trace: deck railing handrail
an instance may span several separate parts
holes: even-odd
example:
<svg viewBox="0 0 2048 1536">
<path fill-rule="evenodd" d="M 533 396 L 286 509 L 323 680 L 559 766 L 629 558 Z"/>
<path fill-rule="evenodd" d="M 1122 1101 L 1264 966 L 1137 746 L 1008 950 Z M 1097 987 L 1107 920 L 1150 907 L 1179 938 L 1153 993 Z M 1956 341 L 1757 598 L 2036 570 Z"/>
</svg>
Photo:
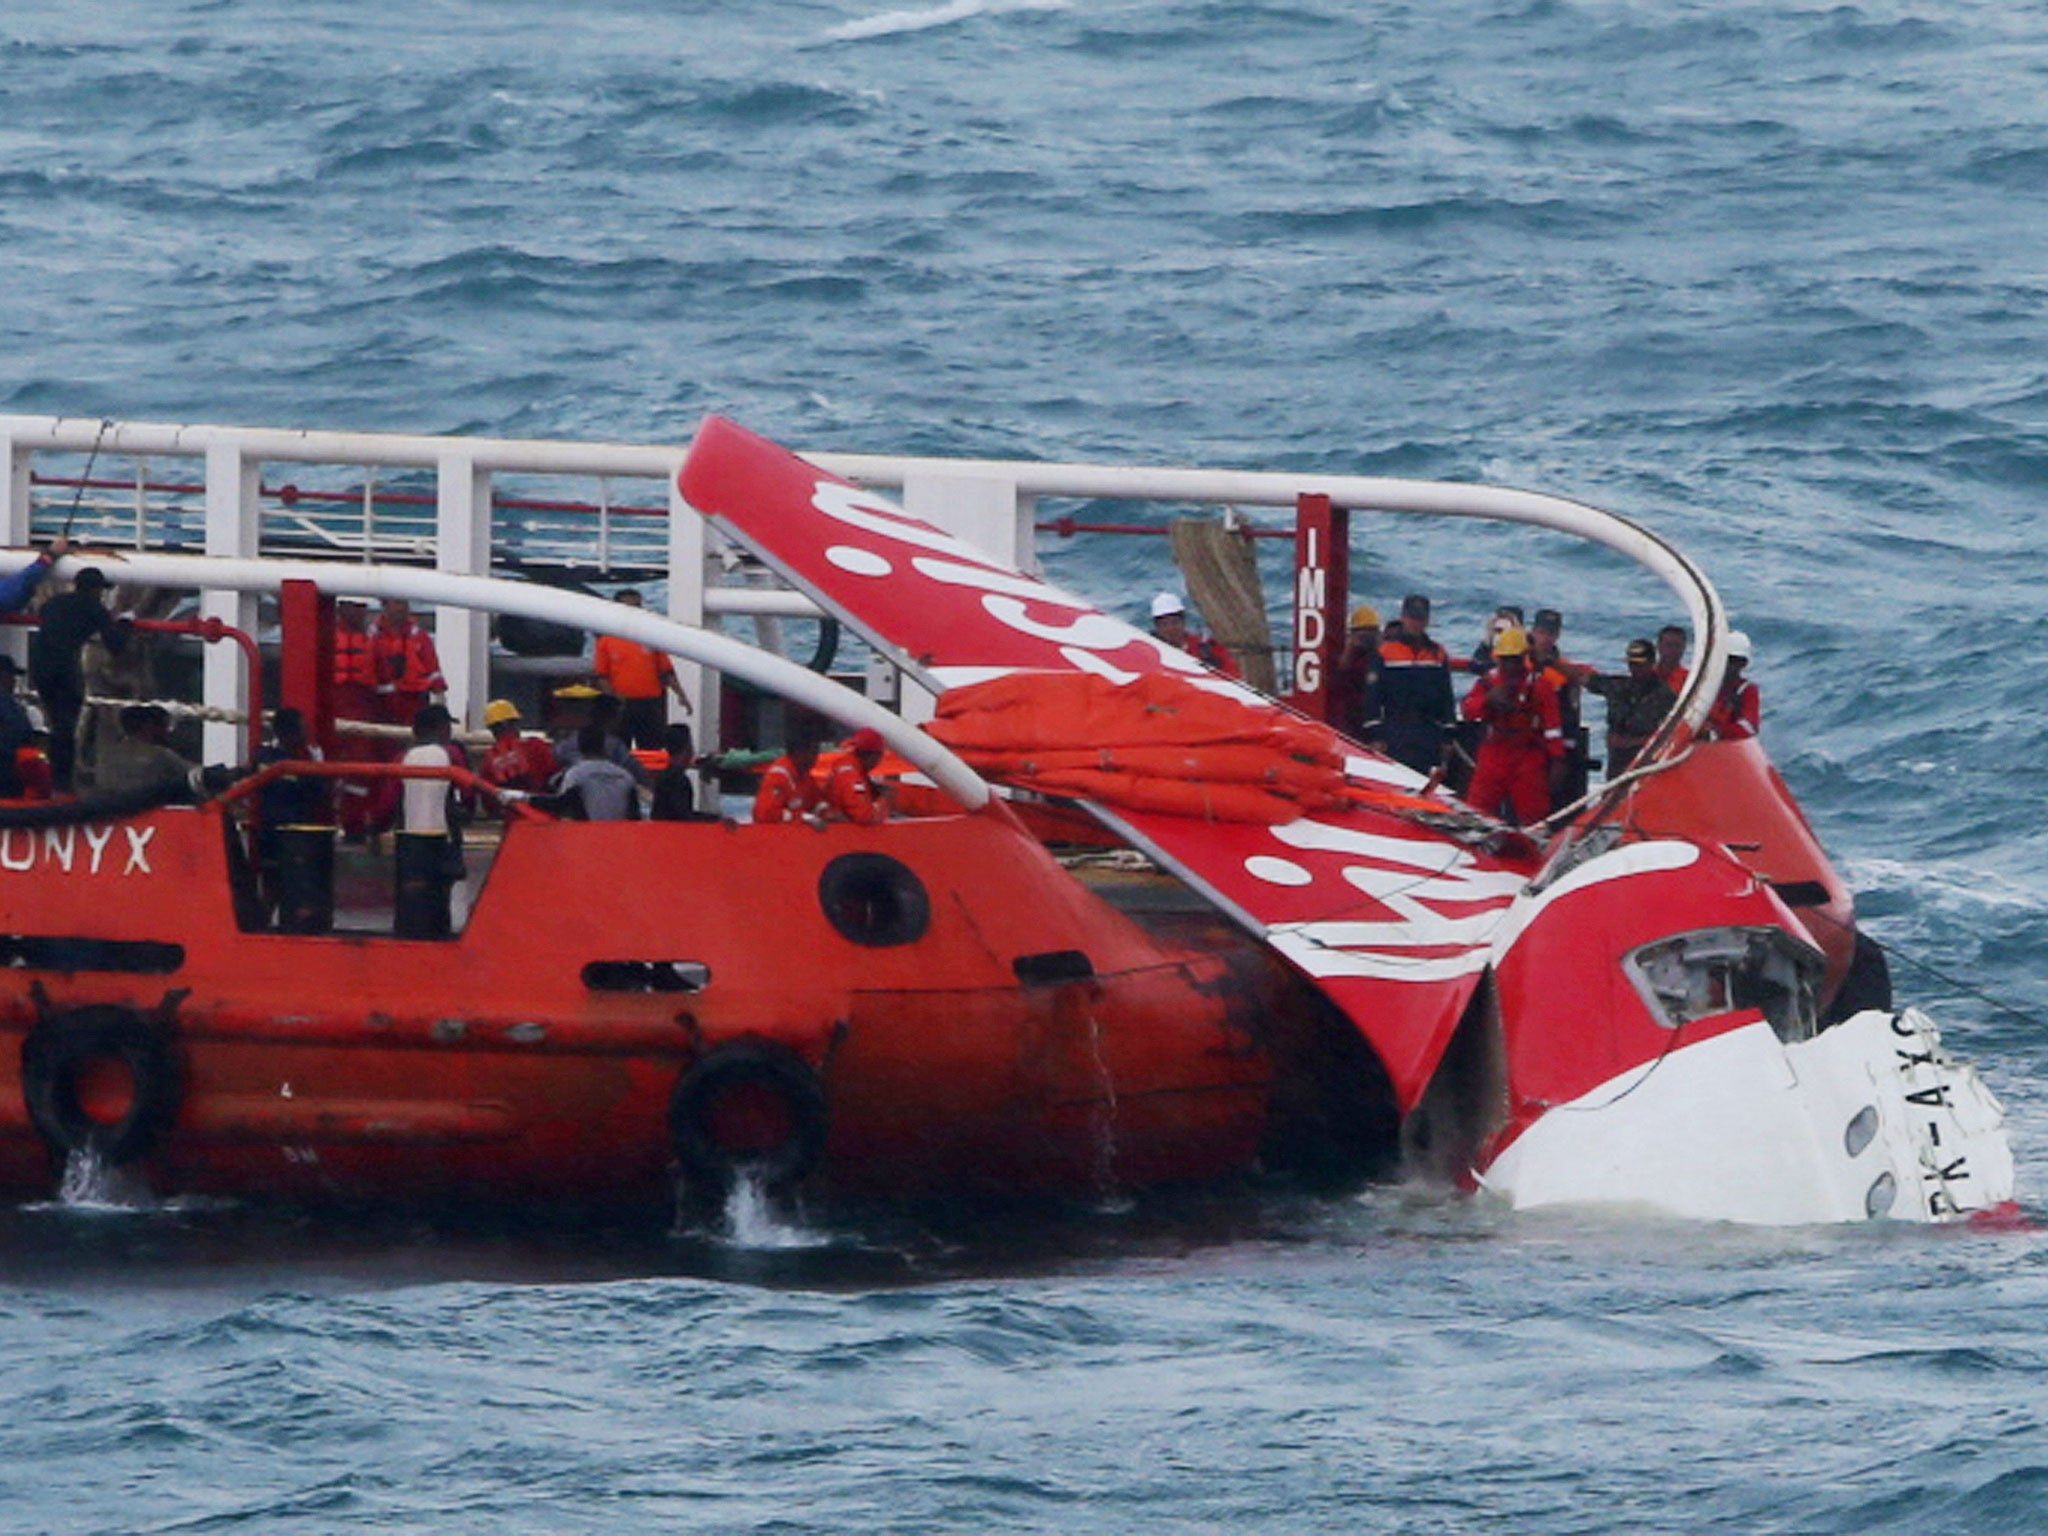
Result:
<svg viewBox="0 0 2048 1536">
<path fill-rule="evenodd" d="M 1497 521 L 1545 528 L 1604 545 L 1660 577 L 1683 602 L 1694 635 L 1696 660 L 1676 708 L 1643 757 L 1646 766 L 1704 724 L 1723 675 L 1728 624 L 1719 595 L 1691 560 L 1655 533 L 1624 518 L 1567 498 L 1491 486 L 1350 475 L 816 452 L 805 456 L 822 468 L 870 487 L 901 492 L 909 511 L 939 521 L 999 559 L 1030 571 L 1035 505 L 1041 497 L 1243 507 L 1292 507 L 1302 495 L 1319 494 L 1350 510 Z M 694 624 L 713 611 L 747 611 L 754 594 L 728 587 L 712 598 L 702 577 L 707 534 L 675 489 L 675 475 L 689 446 L 278 429 L 0 415 L 0 440 L 10 447 L 13 474 L 0 539 L 18 545 L 26 541 L 30 464 L 38 451 L 207 459 L 208 553 L 256 554 L 245 524 L 254 512 L 240 502 L 261 492 L 251 467 L 271 463 L 322 463 L 432 470 L 437 478 L 435 558 L 441 570 L 484 575 L 491 561 L 491 475 L 527 473 L 662 480 L 668 488 L 670 612 Z M 451 672 L 451 701 L 460 711 L 473 702 L 475 664 Z M 760 593 L 782 599 L 759 611 L 803 612 L 808 605 L 782 594 Z M 241 492 L 216 482 L 238 474 Z M 470 649 L 480 658 L 482 642 L 471 632 Z"/>
</svg>

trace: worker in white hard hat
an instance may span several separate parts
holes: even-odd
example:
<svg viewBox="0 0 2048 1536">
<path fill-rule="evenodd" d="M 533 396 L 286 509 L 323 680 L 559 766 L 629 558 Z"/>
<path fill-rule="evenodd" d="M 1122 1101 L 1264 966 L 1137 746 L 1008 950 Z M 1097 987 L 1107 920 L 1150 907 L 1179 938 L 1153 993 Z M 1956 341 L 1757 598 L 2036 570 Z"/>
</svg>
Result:
<svg viewBox="0 0 2048 1536">
<path fill-rule="evenodd" d="M 1734 631 L 1729 634 L 1726 644 L 1727 661 L 1719 692 L 1710 711 L 1703 734 L 1708 739 L 1737 740 L 1756 736 L 1760 728 L 1760 695 L 1757 684 L 1744 675 L 1753 654 L 1751 643 L 1745 632 Z"/>
<path fill-rule="evenodd" d="M 1170 592 L 1160 592 L 1151 601 L 1152 633 L 1160 642 L 1193 656 L 1224 676 L 1235 678 L 1240 675 L 1240 669 L 1226 648 L 1212 638 L 1189 631 L 1185 605 L 1179 596 Z"/>
</svg>

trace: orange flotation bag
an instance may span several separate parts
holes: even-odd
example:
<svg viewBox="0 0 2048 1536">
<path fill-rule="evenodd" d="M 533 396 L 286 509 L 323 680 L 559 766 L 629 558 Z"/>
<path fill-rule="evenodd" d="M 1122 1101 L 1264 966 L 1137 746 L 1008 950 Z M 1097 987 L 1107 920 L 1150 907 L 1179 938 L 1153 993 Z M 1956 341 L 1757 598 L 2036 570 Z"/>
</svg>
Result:
<svg viewBox="0 0 2048 1536">
<path fill-rule="evenodd" d="M 1335 734 L 1276 705 L 1249 705 L 1169 674 L 1144 675 L 1123 683 L 1088 674 L 1022 673 L 950 690 L 926 729 L 987 778 L 1046 794 L 1089 799 L 1106 805 L 1221 820 L 1277 824 L 1351 799 L 1343 774 L 1344 745 Z"/>
</svg>

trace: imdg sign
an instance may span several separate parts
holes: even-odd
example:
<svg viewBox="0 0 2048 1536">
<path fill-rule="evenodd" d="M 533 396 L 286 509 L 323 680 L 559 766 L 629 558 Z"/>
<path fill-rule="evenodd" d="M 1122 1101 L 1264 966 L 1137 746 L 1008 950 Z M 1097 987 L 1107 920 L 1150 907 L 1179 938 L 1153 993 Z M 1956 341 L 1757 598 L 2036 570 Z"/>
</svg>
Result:
<svg viewBox="0 0 2048 1536">
<path fill-rule="evenodd" d="M 1327 495 L 1307 494 L 1297 497 L 1296 559 L 1291 704 L 1318 719 L 1328 719 L 1330 704 L 1330 682 L 1345 638 L 1348 597 L 1349 509 L 1333 507 Z"/>
</svg>

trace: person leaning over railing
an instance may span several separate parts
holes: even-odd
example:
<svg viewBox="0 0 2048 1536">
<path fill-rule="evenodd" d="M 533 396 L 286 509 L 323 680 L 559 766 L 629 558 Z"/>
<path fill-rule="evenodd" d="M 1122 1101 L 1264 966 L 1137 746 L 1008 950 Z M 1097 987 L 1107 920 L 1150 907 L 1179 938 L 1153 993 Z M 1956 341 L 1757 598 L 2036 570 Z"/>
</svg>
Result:
<svg viewBox="0 0 2048 1536">
<path fill-rule="evenodd" d="M 67 538 L 59 536 L 28 565 L 0 581 L 0 614 L 18 612 L 26 607 L 56 561 L 69 552 L 71 545 Z"/>
<path fill-rule="evenodd" d="M 82 651 L 89 640 L 98 637 L 110 652 L 119 652 L 127 642 L 131 626 L 107 610 L 102 597 L 110 585 L 103 571 L 91 566 L 77 573 L 72 590 L 44 602 L 32 652 L 31 677 L 46 712 L 51 733 L 51 758 L 54 782 L 59 792 L 68 792 L 73 786 L 79 720 L 86 698 L 82 664 Z"/>
<path fill-rule="evenodd" d="M 1580 669 L 1579 680 L 1587 691 L 1605 698 L 1607 708 L 1606 771 L 1610 780 L 1628 769 L 1676 703 L 1676 694 L 1656 672 L 1657 649 L 1649 639 L 1639 638 L 1629 642 L 1625 654 L 1627 670 L 1623 675 L 1602 674 L 1590 668 Z"/>
</svg>

